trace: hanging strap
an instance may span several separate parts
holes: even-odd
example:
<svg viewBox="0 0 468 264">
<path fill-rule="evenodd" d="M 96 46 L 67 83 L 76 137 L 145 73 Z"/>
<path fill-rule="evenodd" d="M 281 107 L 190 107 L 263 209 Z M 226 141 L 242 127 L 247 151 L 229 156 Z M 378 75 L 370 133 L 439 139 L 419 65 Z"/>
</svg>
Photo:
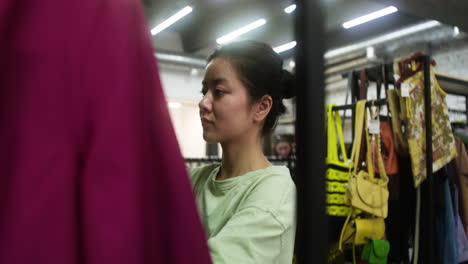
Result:
<svg viewBox="0 0 468 264">
<path fill-rule="evenodd" d="M 356 105 L 355 122 L 355 134 L 352 151 L 351 158 L 351 159 L 354 163 L 353 169 L 354 167 L 353 173 L 354 175 L 358 172 L 360 153 L 363 133 L 365 114 L 365 108 L 366 100 L 359 100 Z"/>
<path fill-rule="evenodd" d="M 344 142 L 343 131 L 341 123 L 341 117 L 338 111 L 333 111 L 334 104 L 330 104 L 326 106 L 327 120 L 327 161 L 338 161 L 339 159 L 337 147 L 337 139 L 336 137 L 338 133 L 338 144 L 339 142 L 343 160 L 343 162 L 348 162 L 348 159 Z"/>
<path fill-rule="evenodd" d="M 359 94 L 359 98 L 360 100 L 364 100 L 367 99 L 367 92 L 369 84 L 368 80 L 367 75 L 366 69 L 362 69 L 360 72 L 360 82 L 359 87 L 360 89 Z"/>
<path fill-rule="evenodd" d="M 370 177 L 374 178 L 375 173 L 373 167 L 372 156 L 370 148 L 370 141 L 369 137 L 367 116 L 366 107 L 366 100 L 359 100 L 356 105 L 356 109 L 355 136 L 352 150 L 351 159 L 354 163 L 353 170 L 353 175 L 357 174 L 359 167 L 359 159 L 362 141 L 362 133 L 365 132 L 365 139 L 367 146 L 367 170 Z M 377 153 L 377 163 L 379 167 L 380 177 L 384 180 L 384 184 L 388 184 L 388 177 L 385 170 L 383 160 L 380 149 L 380 137 L 378 134 L 376 138 L 376 143 L 379 147 Z M 373 135 L 374 138 L 377 135 Z"/>
<path fill-rule="evenodd" d="M 334 127 L 333 121 L 332 110 L 335 105 L 334 104 L 330 104 L 326 106 L 326 112 L 327 116 L 326 121 L 327 141 L 327 162 L 338 159 L 337 158 L 336 140 L 335 125 Z"/>
<path fill-rule="evenodd" d="M 335 123 L 338 135 L 338 140 L 340 145 L 341 151 L 343 157 L 343 161 L 347 163 L 348 159 L 344 142 L 343 130 L 342 125 L 341 117 L 338 111 L 335 111 Z"/>
<path fill-rule="evenodd" d="M 339 251 L 343 251 L 344 235 L 344 233 L 349 224 L 351 218 L 354 212 L 353 213 L 353 208 L 351 207 L 347 217 L 343 226 L 340 234 L 339 247 Z"/>
<path fill-rule="evenodd" d="M 380 133 L 377 134 L 373 134 L 372 137 L 377 147 L 375 150 L 376 151 L 377 165 L 379 169 L 380 177 L 383 181 L 383 185 L 388 183 L 388 178 L 381 153 L 381 142 Z M 375 176 L 375 172 L 373 167 L 374 163 L 373 160 L 369 134 L 368 120 L 366 117 L 366 127 L 365 131 L 367 144 L 367 157 L 368 173 L 370 178 L 373 179 Z M 374 119 L 374 115 L 378 121 L 379 111 L 375 113 L 371 107 L 368 108 L 370 119 Z"/>
</svg>

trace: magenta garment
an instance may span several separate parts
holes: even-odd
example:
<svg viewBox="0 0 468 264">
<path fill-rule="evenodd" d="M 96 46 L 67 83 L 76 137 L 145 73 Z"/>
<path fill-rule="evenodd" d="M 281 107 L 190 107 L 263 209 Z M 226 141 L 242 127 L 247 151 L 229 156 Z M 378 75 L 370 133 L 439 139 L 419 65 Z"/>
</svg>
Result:
<svg viewBox="0 0 468 264">
<path fill-rule="evenodd" d="M 56 264 L 94 263 L 98 264 L 179 263 L 210 263 L 208 247 L 197 212 L 189 181 L 168 114 L 144 17 L 138 0 L 0 0 L 0 264 Z"/>
</svg>

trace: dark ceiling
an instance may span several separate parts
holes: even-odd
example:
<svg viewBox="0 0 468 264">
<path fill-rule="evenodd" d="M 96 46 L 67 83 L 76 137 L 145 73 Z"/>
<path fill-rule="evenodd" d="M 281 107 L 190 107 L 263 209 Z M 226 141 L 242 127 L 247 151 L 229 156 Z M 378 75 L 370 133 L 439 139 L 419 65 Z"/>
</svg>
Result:
<svg viewBox="0 0 468 264">
<path fill-rule="evenodd" d="M 266 25 L 241 37 L 267 42 L 273 46 L 277 46 L 294 40 L 293 27 L 293 14 L 287 14 L 282 10 L 293 2 L 290 0 L 142 0 L 144 5 L 149 27 L 153 27 L 189 4 L 194 8 L 193 12 L 166 30 L 165 34 L 159 34 L 153 37 L 155 46 L 168 50 L 174 47 L 181 46 L 173 44 L 174 39 L 167 39 L 168 34 L 177 35 L 177 40 L 182 43 L 182 49 L 177 51 L 191 54 L 206 55 L 206 51 L 215 47 L 217 38 L 259 18 L 264 18 L 268 21 Z M 463 13 L 467 8 L 460 9 L 460 5 L 468 5 L 468 1 L 454 0 L 439 1 L 431 0 L 321 0 L 324 4 L 326 13 L 326 48 L 332 48 L 341 46 L 420 22 L 426 19 L 436 19 L 444 23 L 458 26 L 468 32 L 468 20 Z M 359 16 L 381 9 L 392 4 L 399 8 L 399 12 L 359 26 L 346 30 L 341 27 L 342 23 Z M 451 5 L 447 3 L 454 2 L 458 4 Z"/>
</svg>

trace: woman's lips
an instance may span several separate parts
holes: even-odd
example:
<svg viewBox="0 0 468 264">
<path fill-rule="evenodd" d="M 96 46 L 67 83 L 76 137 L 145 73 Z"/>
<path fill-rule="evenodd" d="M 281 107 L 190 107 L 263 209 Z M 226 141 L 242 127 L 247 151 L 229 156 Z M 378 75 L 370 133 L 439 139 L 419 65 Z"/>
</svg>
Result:
<svg viewBox="0 0 468 264">
<path fill-rule="evenodd" d="M 201 122 L 203 127 L 209 126 L 213 124 L 213 122 L 205 118 L 201 118 Z"/>
</svg>

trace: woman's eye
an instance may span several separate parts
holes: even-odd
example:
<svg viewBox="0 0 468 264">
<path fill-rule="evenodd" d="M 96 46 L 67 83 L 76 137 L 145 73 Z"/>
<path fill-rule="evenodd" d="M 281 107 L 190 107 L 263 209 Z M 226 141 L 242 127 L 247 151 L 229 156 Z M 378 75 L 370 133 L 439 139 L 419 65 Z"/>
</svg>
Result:
<svg viewBox="0 0 468 264">
<path fill-rule="evenodd" d="M 207 92 L 207 89 L 203 89 L 199 92 L 204 96 L 205 96 Z"/>
<path fill-rule="evenodd" d="M 222 96 L 225 92 L 223 90 L 219 89 L 215 89 L 215 96 Z"/>
</svg>

